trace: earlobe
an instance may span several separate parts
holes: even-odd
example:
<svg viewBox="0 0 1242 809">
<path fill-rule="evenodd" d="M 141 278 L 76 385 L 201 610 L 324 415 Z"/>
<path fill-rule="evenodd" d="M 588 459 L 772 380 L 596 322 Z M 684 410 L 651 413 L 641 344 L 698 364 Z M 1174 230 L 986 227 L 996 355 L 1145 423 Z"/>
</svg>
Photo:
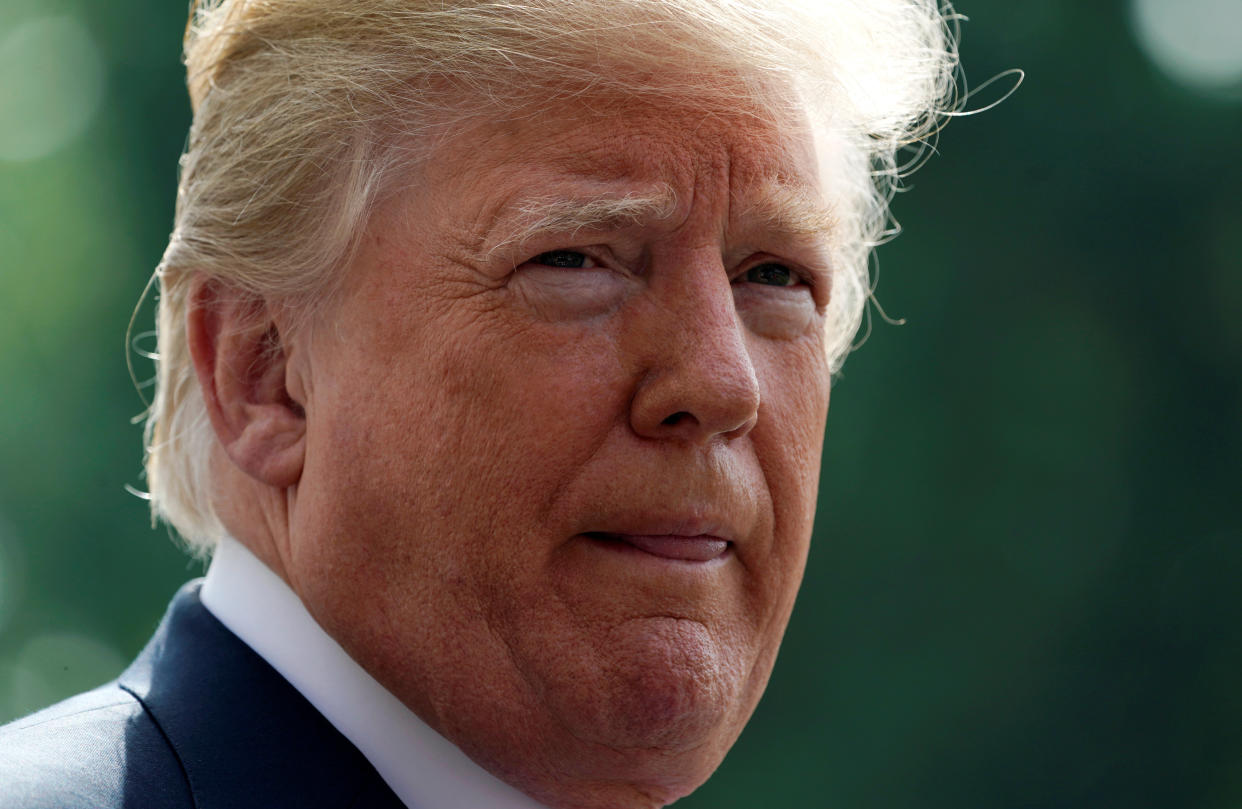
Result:
<svg viewBox="0 0 1242 809">
<path fill-rule="evenodd" d="M 225 453 L 232 463 L 253 479 L 282 490 L 297 483 L 301 475 L 304 459 L 306 424 L 304 404 L 291 397 L 286 378 L 289 349 L 265 301 L 216 280 L 198 279 L 191 288 L 186 328 L 189 347 L 211 423 Z"/>
</svg>

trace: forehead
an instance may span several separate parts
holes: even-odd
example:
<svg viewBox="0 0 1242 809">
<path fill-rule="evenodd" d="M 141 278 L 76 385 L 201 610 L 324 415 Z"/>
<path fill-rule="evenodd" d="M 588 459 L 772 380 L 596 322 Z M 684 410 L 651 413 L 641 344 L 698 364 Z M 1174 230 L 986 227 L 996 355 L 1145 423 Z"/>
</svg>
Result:
<svg viewBox="0 0 1242 809">
<path fill-rule="evenodd" d="M 804 117 L 775 115 L 740 109 L 734 112 L 706 111 L 691 104 L 636 98 L 589 97 L 542 104 L 498 120 L 480 121 L 446 139 L 429 166 L 425 179 L 434 185 L 436 179 L 455 186 L 456 193 L 480 199 L 490 197 L 500 208 L 521 198 L 621 193 L 657 200 L 665 197 L 676 219 L 705 196 L 726 205 L 732 214 L 771 215 L 774 208 L 823 206 L 812 135 Z"/>
</svg>

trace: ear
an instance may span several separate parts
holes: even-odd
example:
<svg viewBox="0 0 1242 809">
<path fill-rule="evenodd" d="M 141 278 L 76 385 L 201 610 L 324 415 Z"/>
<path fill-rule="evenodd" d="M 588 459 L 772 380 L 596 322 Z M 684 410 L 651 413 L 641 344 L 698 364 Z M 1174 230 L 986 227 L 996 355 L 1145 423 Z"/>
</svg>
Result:
<svg viewBox="0 0 1242 809">
<path fill-rule="evenodd" d="M 301 476 L 305 452 L 306 419 L 303 405 L 291 397 L 286 383 L 287 346 L 266 302 L 218 281 L 201 278 L 192 283 L 188 307 L 187 338 L 192 359 L 213 429 L 229 460 L 253 479 L 282 490 L 297 483 Z"/>
</svg>

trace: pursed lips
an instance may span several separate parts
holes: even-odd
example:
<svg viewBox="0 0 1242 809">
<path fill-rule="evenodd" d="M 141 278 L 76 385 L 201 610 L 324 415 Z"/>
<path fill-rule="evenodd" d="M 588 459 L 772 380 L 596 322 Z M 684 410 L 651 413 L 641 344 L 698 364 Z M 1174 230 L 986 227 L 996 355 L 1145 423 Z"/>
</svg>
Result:
<svg viewBox="0 0 1242 809">
<path fill-rule="evenodd" d="M 677 535 L 628 534 L 601 532 L 592 532 L 586 536 L 603 541 L 624 543 L 651 555 L 668 559 L 693 562 L 707 562 L 722 556 L 732 544 L 727 540 L 711 535 L 697 535 L 693 536 Z"/>
<path fill-rule="evenodd" d="M 726 528 L 720 521 L 710 521 L 692 517 L 678 516 L 621 520 L 604 530 L 590 531 L 583 534 L 587 538 L 623 549 L 630 548 L 660 558 L 689 562 L 708 562 L 724 556 L 733 545 L 737 532 Z"/>
</svg>

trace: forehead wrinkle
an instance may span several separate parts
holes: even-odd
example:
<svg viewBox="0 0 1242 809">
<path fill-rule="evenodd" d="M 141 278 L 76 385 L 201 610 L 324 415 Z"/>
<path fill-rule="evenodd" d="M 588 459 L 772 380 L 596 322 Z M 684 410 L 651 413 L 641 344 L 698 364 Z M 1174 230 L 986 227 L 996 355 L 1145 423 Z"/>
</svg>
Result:
<svg viewBox="0 0 1242 809">
<path fill-rule="evenodd" d="M 677 208 L 677 196 L 672 187 L 661 183 L 659 188 L 649 193 L 630 192 L 622 196 L 604 195 L 591 197 L 557 196 L 552 195 L 527 198 L 502 207 L 494 218 L 492 231 L 501 228 L 512 231 L 486 249 L 486 256 L 491 257 L 503 250 L 521 245 L 544 234 L 559 234 L 574 238 L 582 230 L 610 230 L 627 228 L 670 218 Z"/>
</svg>

